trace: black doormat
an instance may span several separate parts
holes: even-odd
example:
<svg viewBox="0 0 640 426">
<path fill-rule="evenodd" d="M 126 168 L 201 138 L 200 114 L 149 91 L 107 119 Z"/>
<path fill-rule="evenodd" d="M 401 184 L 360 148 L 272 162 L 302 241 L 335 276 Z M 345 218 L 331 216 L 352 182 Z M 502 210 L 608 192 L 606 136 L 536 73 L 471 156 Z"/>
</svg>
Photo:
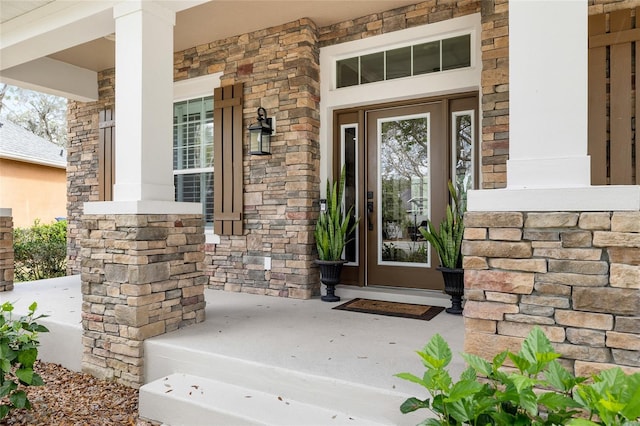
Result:
<svg viewBox="0 0 640 426">
<path fill-rule="evenodd" d="M 390 316 L 418 319 L 429 321 L 445 309 L 444 307 L 424 305 L 383 301 L 356 298 L 345 303 L 335 307 L 333 309 Z"/>
</svg>

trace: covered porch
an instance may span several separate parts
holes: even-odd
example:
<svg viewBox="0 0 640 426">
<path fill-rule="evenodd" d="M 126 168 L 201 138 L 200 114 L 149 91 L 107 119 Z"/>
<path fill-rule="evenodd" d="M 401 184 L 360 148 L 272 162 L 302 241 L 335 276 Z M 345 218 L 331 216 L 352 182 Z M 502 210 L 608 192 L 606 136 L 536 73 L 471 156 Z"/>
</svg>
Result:
<svg viewBox="0 0 640 426">
<path fill-rule="evenodd" d="M 318 299 L 300 300 L 212 290 L 205 290 L 207 321 L 144 341 L 144 384 L 140 390 L 140 416 L 171 424 L 331 424 L 404 425 L 417 424 L 427 413 L 400 414 L 399 405 L 409 396 L 426 396 L 419 387 L 394 377 L 395 373 L 408 371 L 418 375 L 424 371 L 416 351 L 422 347 L 433 334 L 439 333 L 448 341 L 454 354 L 450 372 L 457 377 L 465 367 L 460 355 L 463 345 L 464 327 L 462 317 L 441 313 L 428 321 L 333 310 L 337 304 L 322 303 Z M 32 301 L 38 301 L 38 312 L 50 316 L 41 321 L 53 331 L 41 335 L 43 361 L 55 362 L 74 370 L 81 370 L 82 342 L 80 276 L 71 276 L 37 282 L 16 284 L 13 290 L 0 295 L 1 300 L 15 302 L 17 314 L 25 312 Z M 414 303 L 448 306 L 448 298 L 437 292 L 421 296 L 409 295 Z M 341 288 L 344 302 L 356 295 Z"/>
</svg>

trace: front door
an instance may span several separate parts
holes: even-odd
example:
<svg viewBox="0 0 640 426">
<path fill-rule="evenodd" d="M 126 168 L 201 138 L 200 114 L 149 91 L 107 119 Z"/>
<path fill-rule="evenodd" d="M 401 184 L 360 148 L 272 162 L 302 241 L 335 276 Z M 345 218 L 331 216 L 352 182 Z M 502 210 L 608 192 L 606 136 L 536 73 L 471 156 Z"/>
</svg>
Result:
<svg viewBox="0 0 640 426">
<path fill-rule="evenodd" d="M 441 274 L 435 269 L 440 261 L 418 229 L 429 220 L 439 223 L 443 217 L 448 202 L 447 181 L 453 179 L 466 188 L 473 187 L 472 147 L 475 136 L 473 130 L 477 97 L 472 97 L 461 103 L 459 99 L 443 99 L 406 105 L 373 107 L 336 113 L 336 140 L 337 164 L 344 164 L 347 170 L 345 200 L 346 206 L 354 206 L 360 222 L 356 235 L 345 251 L 346 258 L 349 262 L 344 269 L 342 282 L 346 284 L 437 289 L 443 289 Z"/>
</svg>

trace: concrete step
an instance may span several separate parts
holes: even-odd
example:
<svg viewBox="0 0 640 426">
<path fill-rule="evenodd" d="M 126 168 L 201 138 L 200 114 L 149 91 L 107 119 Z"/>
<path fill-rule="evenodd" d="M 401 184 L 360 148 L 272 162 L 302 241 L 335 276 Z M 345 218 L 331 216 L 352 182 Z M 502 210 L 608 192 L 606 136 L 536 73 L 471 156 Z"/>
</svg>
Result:
<svg viewBox="0 0 640 426">
<path fill-rule="evenodd" d="M 255 425 L 282 425 L 301 426 L 332 425 L 375 426 L 381 424 L 367 420 L 358 419 L 348 414 L 336 410 L 285 398 L 281 396 L 205 378 L 177 373 L 156 380 L 141 387 L 139 399 L 139 413 L 141 417 L 157 421 L 173 426 L 197 426 L 222 425 L 226 426 Z"/>
<path fill-rule="evenodd" d="M 400 412 L 399 407 L 409 395 L 403 393 L 305 372 L 188 348 L 182 345 L 152 339 L 145 342 L 145 378 L 149 384 L 141 388 L 140 414 L 144 416 L 175 426 L 169 419 L 175 421 L 181 417 L 161 417 L 176 412 L 185 413 L 176 401 L 176 408 L 171 408 L 173 404 L 159 404 L 158 413 L 154 418 L 154 409 L 147 408 L 142 396 L 152 392 L 165 394 L 167 390 L 165 383 L 167 375 L 173 379 L 179 375 L 208 381 L 208 386 L 217 389 L 220 394 L 234 394 L 232 389 L 239 389 L 234 395 L 243 403 L 234 403 L 224 400 L 214 403 L 210 409 L 243 420 L 247 401 L 246 395 L 253 395 L 251 403 L 265 400 L 269 402 L 265 407 L 273 407 L 274 417 L 266 420 L 259 416 L 272 413 L 272 409 L 262 409 L 257 417 L 251 417 L 246 423 L 220 422 L 214 425 L 257 424 L 284 425 L 292 424 L 300 425 L 301 419 L 309 418 L 312 425 L 331 425 L 354 424 L 355 419 L 363 424 L 404 426 L 415 425 L 428 416 L 426 411 L 404 415 Z M 309 415 L 292 418 L 296 421 L 288 422 L 292 417 L 279 417 L 287 413 L 274 410 L 284 401 L 295 401 L 296 407 L 309 408 Z M 320 408 L 327 421 L 322 423 L 314 415 Z M 179 395 L 185 391 L 171 391 L 170 396 Z M 184 389 L 188 389 L 196 383 L 185 383 Z M 202 409 L 203 418 L 207 418 L 206 410 Z M 202 424 L 192 423 L 175 423 L 194 425 Z M 293 410 L 284 403 L 286 409 Z M 337 419 L 349 421 L 343 423 Z"/>
</svg>

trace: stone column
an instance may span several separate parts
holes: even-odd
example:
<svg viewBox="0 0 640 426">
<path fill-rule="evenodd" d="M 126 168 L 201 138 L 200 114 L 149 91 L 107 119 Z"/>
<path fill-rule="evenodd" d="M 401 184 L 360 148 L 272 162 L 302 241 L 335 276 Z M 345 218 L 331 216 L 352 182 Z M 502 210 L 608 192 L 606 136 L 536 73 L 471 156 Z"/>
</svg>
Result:
<svg viewBox="0 0 640 426">
<path fill-rule="evenodd" d="M 13 232 L 12 210 L 7 208 L 0 208 L 0 292 L 5 291 L 13 290 L 14 272 Z"/>
<path fill-rule="evenodd" d="M 465 240 L 463 246 L 465 277 L 465 351 L 489 359 L 505 348 L 517 352 L 526 336 L 535 325 L 541 327 L 557 351 L 562 354 L 562 364 L 576 375 L 587 376 L 618 365 L 627 373 L 640 372 L 640 317 L 637 310 L 640 302 L 640 212 L 603 211 L 596 212 L 469 212 L 465 217 Z"/>
<path fill-rule="evenodd" d="M 200 203 L 174 203 L 172 160 L 173 27 L 176 15 L 153 2 L 132 1 L 119 3 L 113 8 L 116 25 L 116 148 L 114 202 L 85 202 L 81 228 L 82 314 L 84 354 L 82 368 L 97 377 L 109 379 L 134 387 L 144 385 L 143 340 L 204 320 L 204 289 L 207 279 L 203 272 L 204 248 L 204 225 Z"/>
<path fill-rule="evenodd" d="M 99 378 L 110 379 L 135 387 L 143 385 L 143 341 L 148 338 L 169 332 L 184 326 L 204 321 L 204 288 L 209 278 L 203 274 L 204 240 L 202 215 L 142 214 L 130 215 L 108 214 L 94 214 L 83 216 L 82 263 L 82 276 L 84 345 L 83 370 Z"/>
</svg>

